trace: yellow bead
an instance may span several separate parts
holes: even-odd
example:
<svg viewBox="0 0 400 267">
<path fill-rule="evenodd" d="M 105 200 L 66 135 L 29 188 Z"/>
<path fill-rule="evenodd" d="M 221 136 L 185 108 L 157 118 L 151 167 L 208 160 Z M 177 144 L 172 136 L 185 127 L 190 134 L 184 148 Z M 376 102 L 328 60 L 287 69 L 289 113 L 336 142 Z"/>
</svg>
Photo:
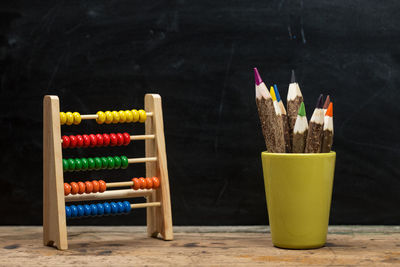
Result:
<svg viewBox="0 0 400 267">
<path fill-rule="evenodd" d="M 139 112 L 139 122 L 144 123 L 146 120 L 147 116 L 146 112 L 142 109 L 141 109 L 137 112 Z"/>
<path fill-rule="evenodd" d="M 119 113 L 116 111 L 112 111 L 113 121 L 113 123 L 118 123 L 120 119 Z"/>
<path fill-rule="evenodd" d="M 98 117 L 96 120 L 97 123 L 99 124 L 103 124 L 106 120 L 106 116 L 104 112 L 103 111 L 99 111 L 96 113 Z"/>
<path fill-rule="evenodd" d="M 119 121 L 120 123 L 124 123 L 126 120 L 126 116 L 124 111 L 122 110 L 121 110 L 117 113 L 119 113 Z"/>
<path fill-rule="evenodd" d="M 134 110 L 131 110 L 133 117 L 132 122 L 137 122 L 139 119 L 139 113 L 136 109 L 132 109 Z"/>
<path fill-rule="evenodd" d="M 125 112 L 126 120 L 127 123 L 132 122 L 133 118 L 133 115 L 131 111 L 130 110 L 126 110 Z"/>
<path fill-rule="evenodd" d="M 73 113 L 74 120 L 74 124 L 76 125 L 80 124 L 81 120 L 81 116 L 80 113 L 76 112 Z"/>
<path fill-rule="evenodd" d="M 74 121 L 74 117 L 72 112 L 66 112 L 66 124 L 68 125 L 72 125 Z"/>
<path fill-rule="evenodd" d="M 61 125 L 64 125 L 66 122 L 67 118 L 65 113 L 64 112 L 60 112 L 60 121 Z"/>
<path fill-rule="evenodd" d="M 111 111 L 105 111 L 106 118 L 105 123 L 108 124 L 112 123 L 113 119 L 113 116 Z"/>
</svg>

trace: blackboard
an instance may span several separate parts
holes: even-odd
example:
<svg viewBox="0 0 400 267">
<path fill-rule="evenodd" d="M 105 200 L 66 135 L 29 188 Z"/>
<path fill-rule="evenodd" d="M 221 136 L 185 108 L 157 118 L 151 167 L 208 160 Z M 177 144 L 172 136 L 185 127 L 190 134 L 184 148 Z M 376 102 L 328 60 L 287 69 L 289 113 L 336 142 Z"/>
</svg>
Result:
<svg viewBox="0 0 400 267">
<path fill-rule="evenodd" d="M 174 225 L 247 225 L 268 223 L 260 155 L 265 148 L 254 99 L 254 82 L 252 68 L 257 66 L 266 84 L 276 83 L 285 100 L 291 69 L 295 69 L 304 97 L 309 119 L 319 93 L 330 94 L 334 104 L 334 149 L 337 153 L 337 159 L 330 224 L 399 224 L 400 176 L 399 110 L 400 96 L 400 26 L 398 1 L 250 1 L 45 1 L 3 1 L 0 5 L 0 105 L 1 141 L 0 198 L 1 224 L 37 225 L 42 223 L 42 99 L 45 94 L 59 95 L 62 111 L 78 111 L 85 115 L 97 111 L 143 107 L 143 95 L 148 92 L 159 93 L 163 98 L 165 128 Z M 143 167 L 134 167 L 121 172 L 115 171 L 66 174 L 65 181 L 95 179 L 120 179 L 143 175 Z M 136 125 L 102 126 L 85 122 L 79 127 L 63 127 L 63 134 L 103 132 L 128 130 L 134 133 L 143 133 L 143 127 Z M 128 148 L 68 150 L 65 154 L 76 156 L 125 154 L 135 156 L 143 155 L 144 143 L 139 142 Z M 75 220 L 70 224 L 143 224 L 146 219 L 142 210 L 128 216 Z"/>
</svg>

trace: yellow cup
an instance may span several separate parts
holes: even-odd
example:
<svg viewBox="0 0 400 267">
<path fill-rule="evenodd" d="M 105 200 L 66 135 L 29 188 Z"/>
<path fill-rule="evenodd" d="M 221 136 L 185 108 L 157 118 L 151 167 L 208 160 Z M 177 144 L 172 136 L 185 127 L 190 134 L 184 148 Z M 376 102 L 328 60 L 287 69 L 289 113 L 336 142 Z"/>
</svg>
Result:
<svg viewBox="0 0 400 267">
<path fill-rule="evenodd" d="M 262 161 L 267 204 L 272 240 L 274 246 L 282 248 L 301 249 L 305 249 L 323 247 L 326 241 L 334 175 L 336 152 L 313 154 L 286 154 L 262 152 Z"/>
</svg>

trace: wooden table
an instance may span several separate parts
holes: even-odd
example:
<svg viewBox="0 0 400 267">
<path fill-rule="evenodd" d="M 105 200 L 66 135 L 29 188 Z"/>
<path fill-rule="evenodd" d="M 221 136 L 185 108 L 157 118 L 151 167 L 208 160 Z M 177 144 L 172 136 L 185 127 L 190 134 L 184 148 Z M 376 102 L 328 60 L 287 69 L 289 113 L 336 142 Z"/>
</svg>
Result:
<svg viewBox="0 0 400 267">
<path fill-rule="evenodd" d="M 108 227 L 89 226 L 85 227 L 68 227 L 69 251 L 60 251 L 42 245 L 42 227 L 0 227 L 0 266 L 111 266 L 173 265 L 190 266 L 196 265 L 213 266 L 233 266 L 237 265 L 260 266 L 303 266 L 307 265 L 322 266 L 326 265 L 335 266 L 380 266 L 393 265 L 400 266 L 400 226 L 333 226 L 329 228 L 328 240 L 326 246 L 320 249 L 306 250 L 291 250 L 279 249 L 272 246 L 269 230 L 266 226 L 234 227 L 227 226 L 221 227 L 174 227 L 175 235 L 175 241 L 164 241 L 145 237 L 145 227 Z"/>
</svg>

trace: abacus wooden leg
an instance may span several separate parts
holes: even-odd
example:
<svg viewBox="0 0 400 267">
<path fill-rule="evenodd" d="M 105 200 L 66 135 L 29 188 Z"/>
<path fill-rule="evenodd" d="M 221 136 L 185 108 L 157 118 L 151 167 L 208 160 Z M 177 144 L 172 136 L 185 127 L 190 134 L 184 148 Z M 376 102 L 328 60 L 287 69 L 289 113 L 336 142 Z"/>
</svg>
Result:
<svg viewBox="0 0 400 267">
<path fill-rule="evenodd" d="M 59 100 L 57 96 L 45 96 L 43 103 L 43 189 L 43 239 L 44 245 L 51 246 L 55 246 L 59 249 L 64 250 L 68 248 L 67 239 L 63 182 L 63 178 L 62 155 L 60 139 L 61 139 L 59 107 Z"/>
<path fill-rule="evenodd" d="M 152 202 L 156 201 L 161 202 L 161 207 L 151 207 L 147 208 L 147 230 L 149 236 L 156 237 L 159 232 L 164 240 L 172 240 L 173 238 L 172 216 L 171 211 L 170 195 L 166 155 L 165 144 L 161 98 L 159 94 L 145 94 L 145 108 L 146 112 L 152 112 L 154 115 L 146 120 L 146 134 L 155 134 L 155 139 L 148 139 L 145 141 L 146 157 L 157 157 L 157 162 L 146 162 L 146 176 L 149 177 L 156 176 L 160 178 L 160 188 L 147 197 L 147 202 Z"/>
</svg>

